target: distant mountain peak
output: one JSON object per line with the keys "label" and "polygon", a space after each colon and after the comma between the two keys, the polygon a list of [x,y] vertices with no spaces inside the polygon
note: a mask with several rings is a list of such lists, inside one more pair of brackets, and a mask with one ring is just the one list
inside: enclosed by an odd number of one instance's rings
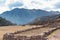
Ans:
{"label": "distant mountain peak", "polygon": [[54,13],[49,12],[39,9],[33,9],[29,10],[31,9],[27,9],[21,8],[22,9],[16,8],[10,11],[7,11],[1,14],[0,16],[12,22],[13,23],[17,24],[18,25],[23,24],[27,24],[27,23],[32,21],[34,19],[38,17],[47,16],[48,15],[52,15]]}

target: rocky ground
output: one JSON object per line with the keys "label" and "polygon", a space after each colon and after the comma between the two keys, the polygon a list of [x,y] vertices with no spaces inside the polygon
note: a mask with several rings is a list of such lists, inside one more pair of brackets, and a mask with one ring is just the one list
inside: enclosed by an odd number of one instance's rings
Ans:
{"label": "rocky ground", "polygon": [[[41,25],[36,25],[38,26],[34,25],[32,26],[30,25],[26,25],[28,26],[24,26],[22,27],[21,25],[20,30],[18,27],[19,30],[14,31],[16,32],[7,33],[3,36],[3,40],[60,40],[60,34],[59,36],[60,32],[60,27],[45,27]],[[14,27],[14,29],[15,29],[15,28]],[[13,30],[13,29],[12,28],[12,30]]]}
{"label": "rocky ground", "polygon": [[57,20],[53,22],[48,23],[43,25],[29,25],[17,26],[1,26],[0,29],[0,40],[60,40],[60,19]]}

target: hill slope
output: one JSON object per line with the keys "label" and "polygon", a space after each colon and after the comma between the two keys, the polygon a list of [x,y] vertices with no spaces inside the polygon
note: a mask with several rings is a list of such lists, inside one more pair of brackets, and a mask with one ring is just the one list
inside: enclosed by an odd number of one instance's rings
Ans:
{"label": "hill slope", "polygon": [[9,21],[8,21],[5,19],[1,17],[0,18],[0,26],[4,26],[13,25],[15,25]]}
{"label": "hill slope", "polygon": [[57,21],[57,19],[60,19],[60,14],[56,15],[54,15],[48,16],[38,17],[31,22],[27,24],[34,25],[41,25],[51,23],[53,23]]}
{"label": "hill slope", "polygon": [[43,16],[52,15],[48,12],[43,10],[37,9],[31,9],[33,10],[25,9],[21,9],[17,8],[10,11],[7,11],[2,14],[1,13],[1,17],[2,17],[10,21],[19,25],[21,24],[25,24],[31,21],[37,17],[41,16],[39,17]]}

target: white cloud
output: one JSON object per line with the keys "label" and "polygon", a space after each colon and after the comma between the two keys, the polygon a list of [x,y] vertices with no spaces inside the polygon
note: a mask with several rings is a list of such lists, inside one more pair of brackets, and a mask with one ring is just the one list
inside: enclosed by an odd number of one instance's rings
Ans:
{"label": "white cloud", "polygon": [[[60,0],[6,0],[4,4],[1,6],[0,7],[0,13],[5,12],[3,11],[12,10],[8,8],[10,7],[8,5],[12,3],[13,5],[13,3],[19,1],[17,2],[22,2],[24,5],[18,8],[22,8],[33,9],[38,9],[51,10],[58,10],[59,12],[60,9],[54,9],[54,4],[58,3],[59,1],[60,3]],[[15,6],[14,8],[16,8]]]}
{"label": "white cloud", "polygon": [[0,6],[0,14],[4,12],[9,10],[7,6]]}

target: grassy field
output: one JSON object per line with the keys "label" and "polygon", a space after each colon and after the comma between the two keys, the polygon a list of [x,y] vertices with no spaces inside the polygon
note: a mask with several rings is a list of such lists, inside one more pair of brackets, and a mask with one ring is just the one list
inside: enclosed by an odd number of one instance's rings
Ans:
{"label": "grassy field", "polygon": [[[13,33],[17,31],[26,30],[26,29],[35,28],[36,26],[33,26],[28,25],[26,26],[0,26],[0,40],[3,40],[3,35],[6,33]],[[40,34],[49,30],[53,28],[45,27],[43,28],[41,28],[37,29],[24,32],[23,32],[19,34],[15,34],[18,35],[23,35],[21,36],[28,35],[26,36],[36,35]],[[55,35],[56,37],[56,34],[58,38],[59,37],[60,39],[60,35],[58,34],[60,34],[60,30],[58,30],[54,32],[49,36],[48,35],[49,40],[52,40]],[[36,27],[41,27],[43,26],[38,26]]]}
{"label": "grassy field", "polygon": [[15,26],[0,26],[0,40],[2,40],[4,34],[7,33],[12,33],[19,30],[24,30],[32,27],[25,26],[27,27]]}
{"label": "grassy field", "polygon": [[[3,35],[6,33],[13,33],[17,31],[26,30],[26,29],[35,28],[36,26],[33,26],[28,25],[26,26],[0,26],[0,40],[4,39],[3,38]],[[28,31],[20,34],[23,35],[21,34],[29,35],[38,34],[44,31],[46,31],[46,29],[44,27],[43,29],[39,29]],[[41,26],[37,26],[38,27],[39,27]],[[18,35],[19,35],[19,34],[18,33]]]}
{"label": "grassy field", "polygon": [[35,26],[0,26],[0,40],[2,40],[4,34],[7,33],[12,33],[18,31],[29,29],[33,27],[37,27]]}
{"label": "grassy field", "polygon": [[51,40],[60,40],[60,29],[58,30],[57,30],[48,36],[48,39]]}

